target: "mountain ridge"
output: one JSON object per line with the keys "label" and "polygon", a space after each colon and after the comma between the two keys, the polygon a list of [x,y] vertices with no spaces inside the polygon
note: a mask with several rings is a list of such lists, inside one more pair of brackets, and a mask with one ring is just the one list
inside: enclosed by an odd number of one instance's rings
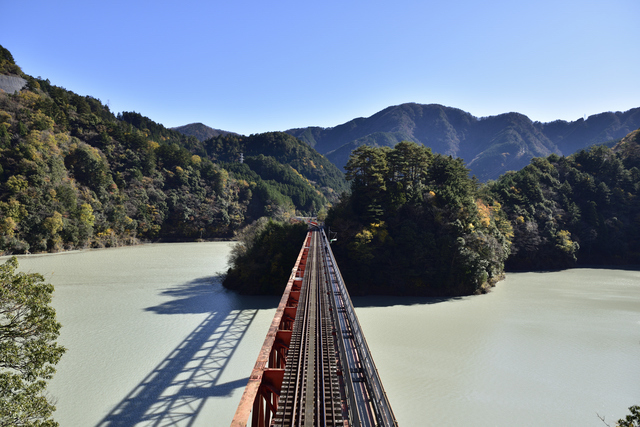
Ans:
{"label": "mountain ridge", "polygon": [[201,142],[211,138],[219,136],[234,135],[238,135],[237,133],[213,128],[198,122],[196,123],[191,123],[186,125],[170,128],[171,129],[181,133],[188,136],[194,136]]}
{"label": "mountain ridge", "polygon": [[517,170],[527,165],[531,158],[553,154],[568,155],[588,146],[609,142],[621,138],[640,127],[640,107],[623,112],[604,112],[570,122],[560,120],[544,123],[532,120],[524,114],[513,112],[479,118],[460,109],[436,104],[406,103],[388,107],[366,118],[360,117],[334,127],[325,128],[317,127],[296,128],[285,131],[310,145],[338,166],[344,167],[352,150],[362,145],[381,146],[392,146],[403,140],[419,143],[431,148],[436,152],[462,158],[473,174],[483,181],[494,179],[509,170]]}

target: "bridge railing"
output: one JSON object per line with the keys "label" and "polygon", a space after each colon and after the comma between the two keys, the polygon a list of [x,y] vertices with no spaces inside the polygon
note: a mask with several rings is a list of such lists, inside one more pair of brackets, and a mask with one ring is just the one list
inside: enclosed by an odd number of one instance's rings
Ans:
{"label": "bridge railing", "polygon": [[277,309],[258,357],[231,424],[231,427],[243,427],[248,426],[265,427],[269,426],[276,413],[286,362],[284,347],[288,347],[286,340],[291,340],[291,325],[297,309],[297,299],[294,295],[296,290],[299,291],[307,260],[312,233],[308,232],[291,273],[279,305]]}
{"label": "bridge railing", "polygon": [[[357,316],[345,284],[332,251],[329,244],[329,240],[322,229],[323,242],[328,259],[335,273],[335,278],[336,284],[341,295],[347,319],[356,344],[355,346],[362,366],[363,372],[371,399],[371,404],[376,415],[377,421],[374,425],[389,426],[396,426],[398,425],[385,392],[376,366],[358,320]],[[367,424],[364,420],[360,419],[360,424]]]}

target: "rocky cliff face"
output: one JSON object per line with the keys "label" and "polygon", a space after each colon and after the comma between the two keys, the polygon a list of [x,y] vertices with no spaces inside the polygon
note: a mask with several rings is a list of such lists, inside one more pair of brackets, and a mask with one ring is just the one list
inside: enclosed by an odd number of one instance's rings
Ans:
{"label": "rocky cliff face", "polygon": [[0,90],[12,94],[19,91],[26,85],[27,81],[21,77],[15,76],[4,75],[0,75]]}

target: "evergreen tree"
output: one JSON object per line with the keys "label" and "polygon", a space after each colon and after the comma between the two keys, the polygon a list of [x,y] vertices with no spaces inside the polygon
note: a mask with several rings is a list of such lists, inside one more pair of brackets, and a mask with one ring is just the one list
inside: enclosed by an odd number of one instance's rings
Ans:
{"label": "evergreen tree", "polygon": [[504,263],[510,248],[511,228],[498,203],[491,200],[484,202],[479,199],[478,185],[468,176],[468,172],[461,160],[437,154],[433,155],[429,149],[410,142],[401,142],[392,149],[363,146],[354,151],[346,167],[348,179],[351,183],[352,192],[329,211],[326,222],[340,236],[333,248],[352,293],[379,293],[437,295],[457,295],[481,292],[501,277]]}
{"label": "evergreen tree", "polygon": [[66,349],[56,343],[61,325],[56,321],[55,310],[50,306],[53,286],[45,283],[42,275],[36,274],[15,273],[18,266],[18,260],[14,257],[0,266],[0,426],[55,426],[59,425],[51,418],[55,408],[43,395],[47,382],[55,372],[54,366],[58,362]]}

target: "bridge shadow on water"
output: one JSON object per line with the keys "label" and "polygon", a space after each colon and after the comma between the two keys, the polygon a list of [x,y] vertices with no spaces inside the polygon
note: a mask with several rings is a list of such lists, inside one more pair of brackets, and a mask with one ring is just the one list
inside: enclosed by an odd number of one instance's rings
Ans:
{"label": "bridge shadow on water", "polygon": [[208,398],[228,396],[236,389],[246,386],[249,377],[224,383],[219,380],[259,309],[274,308],[268,299],[256,297],[243,297],[222,288],[220,277],[205,277],[166,290],[161,293],[174,299],[146,310],[164,315],[181,314],[209,314],[200,324],[118,404],[98,423],[96,427],[163,426],[192,426]]}

